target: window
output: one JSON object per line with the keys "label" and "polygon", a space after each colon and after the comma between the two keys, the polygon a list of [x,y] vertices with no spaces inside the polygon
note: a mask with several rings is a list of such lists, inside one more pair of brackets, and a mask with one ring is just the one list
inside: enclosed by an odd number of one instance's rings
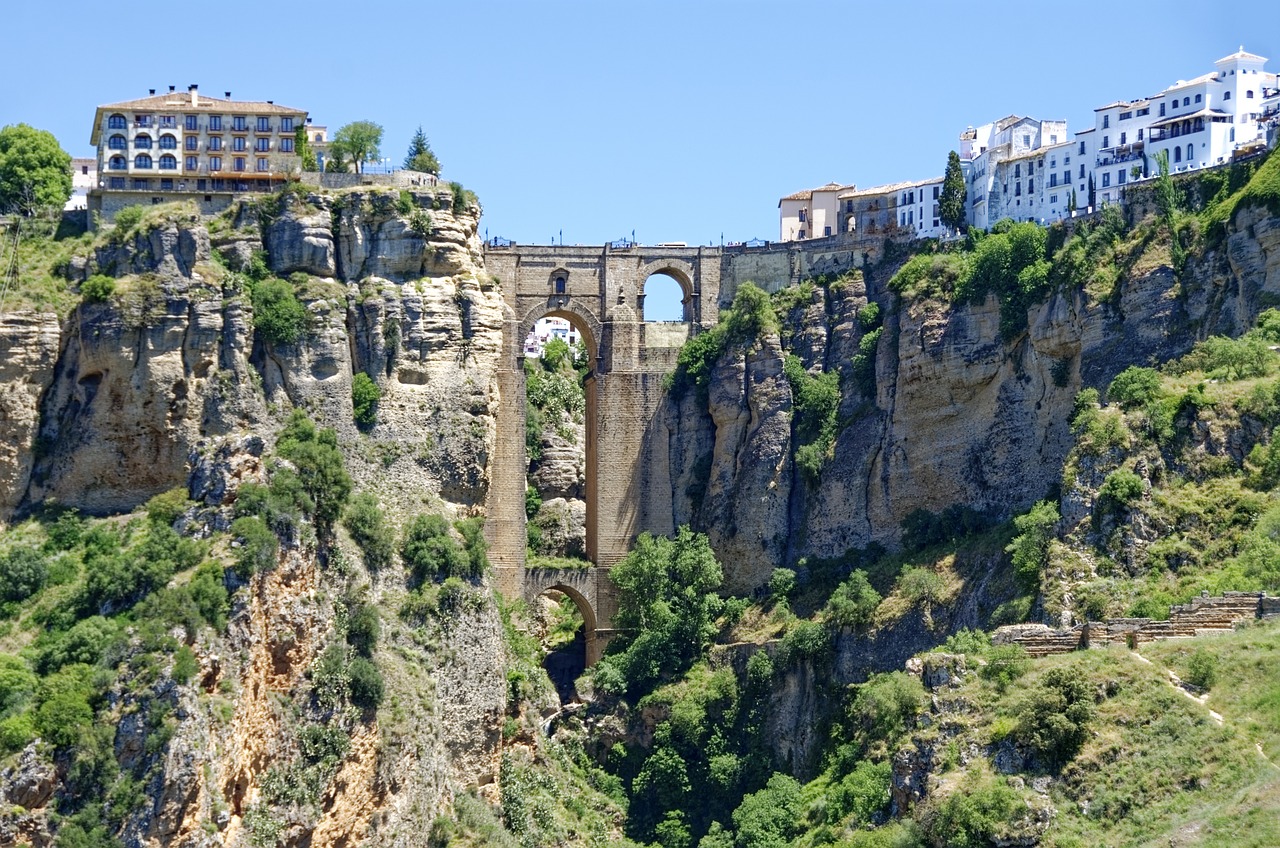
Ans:
{"label": "window", "polygon": [[281,152],[292,153],[294,149],[294,139],[290,138],[282,138],[279,143],[279,148]]}
{"label": "window", "polygon": [[174,187],[173,178],[162,178],[160,182],[160,190],[172,190]]}
{"label": "window", "polygon": [[1102,175],[1102,187],[1110,187],[1110,172],[1104,172]]}
{"label": "window", "polygon": [[1023,146],[1029,147],[1031,144],[1031,136],[1025,133],[1022,138]]}
{"label": "window", "polygon": [[1035,190],[1034,189],[1034,180],[1029,178],[1028,183],[1028,194],[1033,194]]}
{"label": "window", "polygon": [[110,189],[124,189],[126,185],[126,180],[122,177],[112,177],[110,180]]}
{"label": "window", "polygon": [[186,115],[184,121],[184,129],[193,132],[198,130],[198,116],[194,115]]}
{"label": "window", "polygon": [[1058,136],[1055,134],[1050,134],[1050,144],[1052,145],[1058,143]]}
{"label": "window", "polygon": [[108,145],[109,149],[118,150],[122,150],[127,149],[127,141],[124,135],[117,134],[111,136],[108,141]]}
{"label": "window", "polygon": [[219,156],[211,156],[209,159],[209,167],[210,171],[220,171],[222,167],[222,158]]}
{"label": "window", "polygon": [[256,167],[259,172],[265,172],[269,171],[269,159],[265,157],[259,157],[256,161]]}
{"label": "window", "polygon": [[177,160],[172,154],[163,154],[159,160],[159,168],[162,170],[176,170],[177,166]]}
{"label": "window", "polygon": [[108,129],[126,129],[127,123],[125,116],[121,114],[114,114],[108,117]]}
{"label": "window", "polygon": [[1144,116],[1149,115],[1150,111],[1150,107],[1144,107],[1144,108],[1137,110],[1137,116]]}
{"label": "window", "polygon": [[1021,177],[1021,168],[1020,163],[1015,165],[1015,172],[1014,177]]}
{"label": "window", "polygon": [[135,121],[134,119],[135,126],[142,127],[150,127],[152,124],[152,117],[149,115],[135,115]]}
{"label": "window", "polygon": [[270,139],[263,137],[255,139],[255,150],[259,152],[266,152],[270,150]]}
{"label": "window", "polygon": [[153,165],[152,158],[146,153],[136,155],[134,163],[135,167],[141,169],[150,169]]}
{"label": "window", "polygon": [[214,115],[209,117],[208,128],[209,131],[222,131],[222,117],[220,116]]}
{"label": "window", "polygon": [[258,132],[270,132],[270,119],[267,117],[258,117],[256,123],[256,128]]}
{"label": "window", "polygon": [[294,129],[293,124],[293,117],[282,117],[280,124],[280,132],[293,132]]}
{"label": "window", "polygon": [[[562,276],[556,276],[554,283],[554,290],[555,294],[566,294],[566,279]],[[803,232],[801,236],[803,238]]]}
{"label": "window", "polygon": [[829,226],[825,226],[824,229],[824,236],[830,236],[831,234],[831,227]]}
{"label": "window", "polygon": [[1190,105],[1190,101],[1189,97],[1184,97],[1182,101],[1182,105],[1184,106],[1188,106]]}
{"label": "window", "polygon": [[1224,98],[1223,96],[1224,101],[1232,99],[1231,98],[1231,93],[1232,92],[1228,91],[1224,93]]}
{"label": "window", "polygon": [[211,136],[208,141],[208,149],[212,151],[221,150],[223,146],[222,141],[222,137],[218,136]]}
{"label": "window", "polygon": [[1079,155],[1085,155],[1086,151],[1086,144],[1083,140],[1079,144]]}
{"label": "window", "polygon": [[1128,120],[1132,118],[1132,112],[1130,111],[1120,112],[1118,117],[1120,121]]}
{"label": "window", "polygon": [[159,119],[159,124],[160,128],[171,129],[176,128],[176,117],[169,115],[171,116],[161,116]]}
{"label": "window", "polygon": [[313,140],[318,143],[323,142],[323,135],[319,133],[316,133]]}
{"label": "window", "polygon": [[135,178],[132,182],[132,188],[136,190],[140,189],[145,190],[149,188],[149,179]]}
{"label": "window", "polygon": [[1020,181],[1015,184],[1015,196],[1020,197],[1022,193],[1022,185]]}
{"label": "window", "polygon": [[198,170],[198,158],[195,156],[187,156],[185,159],[185,169],[189,171],[194,171]]}
{"label": "window", "polygon": [[168,134],[160,136],[159,145],[160,149],[172,150],[177,149],[177,140],[175,136]]}
{"label": "window", "polygon": [[1182,151],[1181,147],[1174,147],[1174,162],[1181,162],[1182,156]]}
{"label": "window", "polygon": [[908,196],[908,204],[915,204],[915,193],[913,189]]}
{"label": "window", "polygon": [[1102,145],[1103,149],[1110,147],[1109,140],[1109,136],[1103,136]]}
{"label": "window", "polygon": [[846,213],[853,213],[853,200],[847,200],[845,209]]}
{"label": "window", "polygon": [[1160,105],[1159,114],[1160,118],[1161,117],[1165,116],[1166,112],[1166,104],[1162,102]]}
{"label": "window", "polygon": [[233,170],[237,172],[244,172],[246,169],[246,161],[245,157],[234,157],[233,162]]}
{"label": "window", "polygon": [[242,136],[234,136],[232,149],[235,151],[242,151],[246,150],[246,138]]}
{"label": "window", "polygon": [[109,161],[108,166],[110,170],[125,170],[127,166],[125,158],[121,156],[113,156]]}
{"label": "window", "polygon": [[1247,90],[1246,93],[1246,98],[1248,99],[1252,99],[1254,98],[1254,94],[1253,90]]}
{"label": "window", "polygon": [[194,136],[186,136],[184,139],[184,149],[188,151],[194,151],[198,150],[198,137]]}
{"label": "window", "polygon": [[799,215],[798,220],[803,223],[807,221],[807,210],[803,209],[799,209]]}
{"label": "window", "polygon": [[1079,168],[1080,175],[1080,179],[1085,179],[1085,165],[1081,164]]}
{"label": "window", "polygon": [[147,134],[140,134],[134,138],[134,145],[135,149],[152,149],[152,139]]}
{"label": "window", "polygon": [[1126,173],[1123,168],[1117,171],[1117,184],[1125,184],[1126,180]]}
{"label": "window", "polygon": [[798,233],[798,238],[802,240],[806,238],[806,232],[804,229],[800,229]]}
{"label": "window", "polygon": [[908,225],[914,225],[914,210],[908,211],[907,220]]}
{"label": "window", "polygon": [[1035,163],[1028,161],[1028,177],[1034,174]]}
{"label": "window", "polygon": [[1109,115],[1104,115],[1103,118],[1102,128],[1109,128]]}
{"label": "window", "polygon": [[1188,143],[1187,148],[1186,157],[1188,162],[1192,161],[1194,157],[1194,144]]}
{"label": "window", "polygon": [[1058,178],[1056,173],[1051,173],[1049,180],[1049,187],[1056,187],[1058,183]]}
{"label": "window", "polygon": [[1144,131],[1143,129],[1139,129],[1137,138],[1138,142],[1143,140],[1143,135]]}
{"label": "window", "polygon": [[932,189],[932,199],[936,200],[939,199],[940,193],[940,187],[935,185]]}
{"label": "window", "polygon": [[1048,201],[1052,204],[1056,204],[1058,201],[1058,194],[1051,194]]}
{"label": "window", "polygon": [[1071,179],[1069,170],[1063,171],[1062,180],[1063,184],[1069,184]]}
{"label": "window", "polygon": [[1200,94],[1196,94],[1194,99],[1196,103],[1201,103],[1202,101],[1202,95]]}
{"label": "window", "polygon": [[244,116],[235,116],[233,119],[233,131],[245,131],[247,128],[247,118]]}

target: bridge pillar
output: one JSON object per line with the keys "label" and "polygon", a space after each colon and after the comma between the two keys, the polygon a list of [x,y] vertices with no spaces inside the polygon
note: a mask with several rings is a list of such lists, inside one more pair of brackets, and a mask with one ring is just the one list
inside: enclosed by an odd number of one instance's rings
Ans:
{"label": "bridge pillar", "polygon": [[519,597],[523,581],[527,540],[524,498],[527,466],[524,432],[525,414],[522,401],[525,395],[525,378],[518,346],[523,340],[515,340],[518,330],[519,320],[508,310],[504,318],[504,354],[499,360],[497,374],[499,400],[496,421],[496,435],[492,458],[485,529],[491,562],[494,568],[497,588],[509,597]]}

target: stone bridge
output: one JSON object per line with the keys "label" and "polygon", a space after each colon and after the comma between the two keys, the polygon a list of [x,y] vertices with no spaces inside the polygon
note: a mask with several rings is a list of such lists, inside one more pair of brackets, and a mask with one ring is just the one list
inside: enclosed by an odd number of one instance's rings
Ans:
{"label": "stone bridge", "polygon": [[[675,532],[666,432],[658,418],[663,396],[663,377],[674,369],[680,347],[693,335],[717,322],[721,308],[731,302],[739,284],[747,280],[773,291],[809,276],[846,270],[881,258],[884,241],[849,235],[798,242],[729,247],[504,245],[486,247],[485,269],[497,278],[504,297],[503,353],[498,370],[499,405],[486,530],[499,587],[507,596],[533,599],[545,591],[560,590],[574,599],[586,623],[588,664],[597,660],[611,635],[616,604],[607,570],[626,554],[641,531],[669,535]],[[586,382],[586,554],[594,566],[584,570],[526,570],[526,475],[524,341],[538,320],[548,317],[566,318],[580,331],[593,365]],[[645,321],[645,282],[655,274],[672,278],[683,290],[683,322]]]}

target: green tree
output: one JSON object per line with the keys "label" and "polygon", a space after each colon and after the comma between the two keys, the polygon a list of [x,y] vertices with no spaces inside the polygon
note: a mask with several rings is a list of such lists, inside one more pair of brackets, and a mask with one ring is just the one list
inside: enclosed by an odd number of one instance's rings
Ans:
{"label": "green tree", "polygon": [[344,523],[356,544],[360,547],[366,568],[373,572],[390,566],[394,552],[393,535],[386,521],[385,514],[376,496],[367,492],[363,492],[353,497],[344,516]]}
{"label": "green tree", "polygon": [[336,432],[331,428],[317,429],[304,412],[295,409],[278,440],[276,447],[278,455],[293,462],[302,489],[314,504],[313,515],[317,528],[326,533],[338,518],[351,492],[352,482],[344,467],[342,455],[338,447]]}
{"label": "green tree", "polygon": [[360,120],[345,125],[338,129],[330,146],[331,152],[338,154],[354,163],[358,173],[362,173],[364,164],[379,160],[383,131],[382,125],[366,120]]}
{"label": "green tree", "polygon": [[12,212],[28,217],[44,210],[55,210],[64,206],[72,191],[72,182],[70,169],[71,157],[60,146],[57,140],[51,133],[21,123],[0,128],[0,212]]}
{"label": "green tree", "polygon": [[400,553],[415,582],[420,583],[430,580],[452,577],[467,577],[478,576],[473,571],[472,560],[451,536],[448,524],[442,516],[435,514],[424,514],[416,516],[406,530]]}
{"label": "green tree", "polygon": [[353,409],[354,419],[357,424],[367,427],[375,423],[377,418],[377,405],[382,393],[377,385],[364,371],[356,373],[353,378],[352,387]]}
{"label": "green tree", "polygon": [[1180,209],[1179,195],[1171,177],[1169,166],[1169,154],[1167,150],[1161,150],[1155,156],[1157,165],[1156,196],[1158,211],[1168,230],[1170,241],[1171,261],[1175,269],[1180,270],[1185,263],[1186,255],[1177,231],[1177,219]]}
{"label": "green tree", "polygon": [[405,169],[424,172],[436,175],[440,173],[440,164],[437,157],[431,149],[427,138],[420,124],[411,140],[404,164]]}
{"label": "green tree", "polygon": [[954,150],[949,153],[939,202],[940,218],[944,225],[955,230],[962,230],[965,225],[965,206],[967,198],[967,191],[958,154]]}
{"label": "green tree", "polygon": [[1094,178],[1092,173],[1090,173],[1088,178],[1087,189],[1087,205],[1090,211],[1094,211],[1096,208],[1096,191]]}
{"label": "green tree", "polygon": [[315,172],[319,170],[318,162],[314,150],[311,145],[306,126],[301,124],[295,130],[295,152],[300,157],[302,170],[306,172]]}
{"label": "green tree", "polygon": [[1061,517],[1055,502],[1043,500],[1036,503],[1027,513],[1015,517],[1014,524],[1019,533],[1006,548],[1006,552],[1012,554],[1012,560],[1016,573],[1029,585],[1038,586],[1041,571],[1047,563],[1049,546],[1053,538],[1053,529]]}

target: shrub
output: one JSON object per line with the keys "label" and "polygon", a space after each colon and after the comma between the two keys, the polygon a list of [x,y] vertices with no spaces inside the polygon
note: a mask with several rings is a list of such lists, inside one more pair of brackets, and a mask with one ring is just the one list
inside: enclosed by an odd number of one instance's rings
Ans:
{"label": "shrub", "polygon": [[849,711],[849,718],[855,730],[855,737],[861,744],[864,751],[875,747],[887,750],[915,724],[915,720],[926,702],[926,695],[923,685],[919,679],[904,672],[896,671],[874,675],[859,687]]}
{"label": "shrub", "polygon": [[800,784],[792,777],[776,772],[769,780],[765,788],[745,796],[739,806],[733,813],[733,819],[737,834],[737,845],[741,848],[773,848],[787,845],[800,829],[800,814],[802,810],[802,794]]}
{"label": "shrub", "polygon": [[877,328],[864,334],[859,341],[858,353],[853,356],[851,362],[851,373],[854,381],[864,395],[871,395],[875,393],[876,386],[875,379],[878,344],[883,333],[883,328]]}
{"label": "shrub", "polygon": [[361,551],[365,567],[375,572],[390,566],[394,551],[393,534],[386,522],[385,514],[376,497],[372,493],[362,492],[353,497],[344,514],[344,524]]}
{"label": "shrub", "polygon": [[317,429],[302,411],[295,409],[277,441],[276,449],[279,454],[293,463],[299,484],[314,505],[313,516],[317,527],[326,533],[339,516],[352,488],[352,482],[344,467],[343,459],[337,445],[336,432],[330,428]]}
{"label": "shrub", "polygon": [[859,762],[850,773],[846,775],[833,787],[829,795],[826,813],[827,821],[834,824],[851,816],[853,821],[860,824],[871,824],[889,807],[892,764],[887,761],[876,763],[864,760]]}
{"label": "shrub", "polygon": [[1199,648],[1193,652],[1188,661],[1187,670],[1187,682],[1202,689],[1210,689],[1216,681],[1218,661],[1216,656],[1203,648]]}
{"label": "shrub", "polygon": [[142,206],[127,206],[116,213],[114,220],[115,231],[122,234],[126,234],[136,228],[143,218],[145,210]]}
{"label": "shrub", "polygon": [[1018,534],[1006,548],[1006,552],[1012,554],[1012,561],[1015,571],[1025,584],[1031,587],[1038,586],[1041,571],[1047,563],[1049,546],[1053,538],[1053,530],[1061,517],[1055,502],[1042,500],[1038,502],[1025,514],[1015,517],[1014,524]]}
{"label": "shrub", "polygon": [[1092,691],[1087,680],[1079,670],[1073,668],[1055,667],[1046,672],[1037,686],[1030,690],[1016,708],[1017,724],[1012,735],[1016,741],[1036,754],[1047,768],[1057,769],[1073,758],[1087,738],[1088,726],[1094,711]]}
{"label": "shrub", "polygon": [[882,320],[881,308],[878,303],[872,301],[858,311],[857,316],[860,327],[865,334],[873,331],[881,326]]}
{"label": "shrub", "polygon": [[487,555],[487,543],[483,535],[484,519],[477,516],[455,522],[455,528],[463,538],[463,547],[466,552],[470,567],[470,576],[477,577],[489,569],[490,565]]}
{"label": "shrub", "polygon": [[376,709],[384,697],[384,684],[382,676],[376,665],[368,659],[357,656],[350,661],[348,668],[351,702],[362,709]]}
{"label": "shrub", "polygon": [[448,523],[440,515],[425,514],[416,516],[406,530],[400,553],[404,563],[416,584],[452,576],[465,577],[479,576],[472,573],[471,560],[450,535]]}
{"label": "shrub", "polygon": [[426,239],[432,234],[434,225],[432,217],[428,212],[415,209],[409,216],[409,228],[413,233],[421,238]]}
{"label": "shrub", "polygon": [[363,603],[351,608],[347,630],[347,641],[360,656],[371,658],[380,633],[380,623],[377,608],[372,605]]}
{"label": "shrub", "polygon": [[68,665],[79,664],[90,666],[97,664],[104,652],[114,640],[117,630],[112,621],[96,615],[81,620],[64,633],[44,645],[35,662],[37,669],[44,675]]}
{"label": "shrub", "polygon": [[1136,474],[1125,469],[1118,469],[1107,475],[1099,491],[1100,500],[1119,506],[1124,506],[1141,497],[1144,489],[1142,478]]}
{"label": "shrub", "polygon": [[945,585],[941,576],[933,570],[927,568],[908,566],[900,574],[897,581],[897,588],[908,601],[913,604],[921,603],[932,604],[941,603],[945,597]]}
{"label": "shrub", "polygon": [[881,600],[881,596],[871,585],[864,571],[856,570],[836,588],[828,601],[826,614],[827,620],[835,626],[850,627],[860,627],[870,622]]}
{"label": "shrub", "polygon": [[158,524],[171,526],[186,509],[190,503],[186,487],[177,487],[155,496],[148,500],[145,506],[149,520]]}
{"label": "shrub", "polygon": [[111,277],[100,274],[96,274],[87,278],[81,285],[80,289],[83,300],[88,303],[106,302],[115,291],[116,281]]}
{"label": "shrub", "polygon": [[20,657],[0,653],[0,717],[22,708],[35,691],[37,683],[36,677]]}
{"label": "shrub", "polygon": [[415,205],[412,194],[406,190],[400,190],[398,195],[397,204],[397,211],[402,215],[408,216],[415,207]]}
{"label": "shrub", "polygon": [[1106,391],[1108,399],[1119,404],[1126,409],[1145,405],[1158,397],[1161,391],[1160,375],[1153,369],[1134,366],[1130,366],[1115,377]]}
{"label": "shrub", "polygon": [[189,682],[199,670],[199,664],[192,650],[187,645],[181,645],[175,654],[171,674],[174,681],[181,685]]}
{"label": "shrub", "polygon": [[34,715],[35,730],[45,740],[58,748],[77,744],[92,725],[94,714],[90,701],[93,691],[89,681],[91,670],[86,666],[73,666],[48,677],[41,684],[38,697],[39,702]]}
{"label": "shrub", "polygon": [[260,570],[265,571],[273,569],[277,562],[279,542],[277,537],[262,519],[256,516],[243,516],[234,520],[230,528],[230,533],[238,541],[239,546],[235,553],[236,573],[243,578],[248,578]]}
{"label": "shrub", "polygon": [[994,646],[988,652],[986,665],[981,668],[980,676],[995,683],[1002,692],[1010,684],[1022,676],[1030,667],[1030,658],[1023,646],[1012,644]]}
{"label": "shrub", "polygon": [[538,513],[541,507],[542,501],[542,497],[536,488],[532,486],[527,486],[525,498],[525,510],[527,519],[532,520]]}
{"label": "shrub", "polygon": [[45,557],[36,549],[16,547],[0,557],[0,600],[11,602],[23,601],[43,588],[48,578],[48,569]]}
{"label": "shrub", "polygon": [[945,845],[949,848],[986,848],[1024,814],[1027,808],[1025,803],[1015,790],[1002,781],[974,778],[964,782],[962,788],[947,795],[925,819],[925,831],[934,845]]}
{"label": "shrub", "polygon": [[354,419],[358,425],[371,426],[377,421],[377,405],[381,396],[381,391],[375,382],[364,372],[358,372],[353,376],[352,387],[352,392]]}
{"label": "shrub", "polygon": [[279,345],[293,344],[301,339],[308,325],[308,313],[304,305],[297,299],[293,286],[280,279],[267,279],[252,285],[251,292],[254,327],[268,343]]}
{"label": "shrub", "polygon": [[769,581],[769,590],[771,602],[776,603],[788,600],[796,588],[796,574],[794,570],[783,568],[777,568],[772,571]]}
{"label": "shrub", "polygon": [[803,620],[799,620],[789,629],[783,638],[778,653],[778,663],[783,666],[799,661],[821,659],[831,648],[831,635],[822,622]]}

